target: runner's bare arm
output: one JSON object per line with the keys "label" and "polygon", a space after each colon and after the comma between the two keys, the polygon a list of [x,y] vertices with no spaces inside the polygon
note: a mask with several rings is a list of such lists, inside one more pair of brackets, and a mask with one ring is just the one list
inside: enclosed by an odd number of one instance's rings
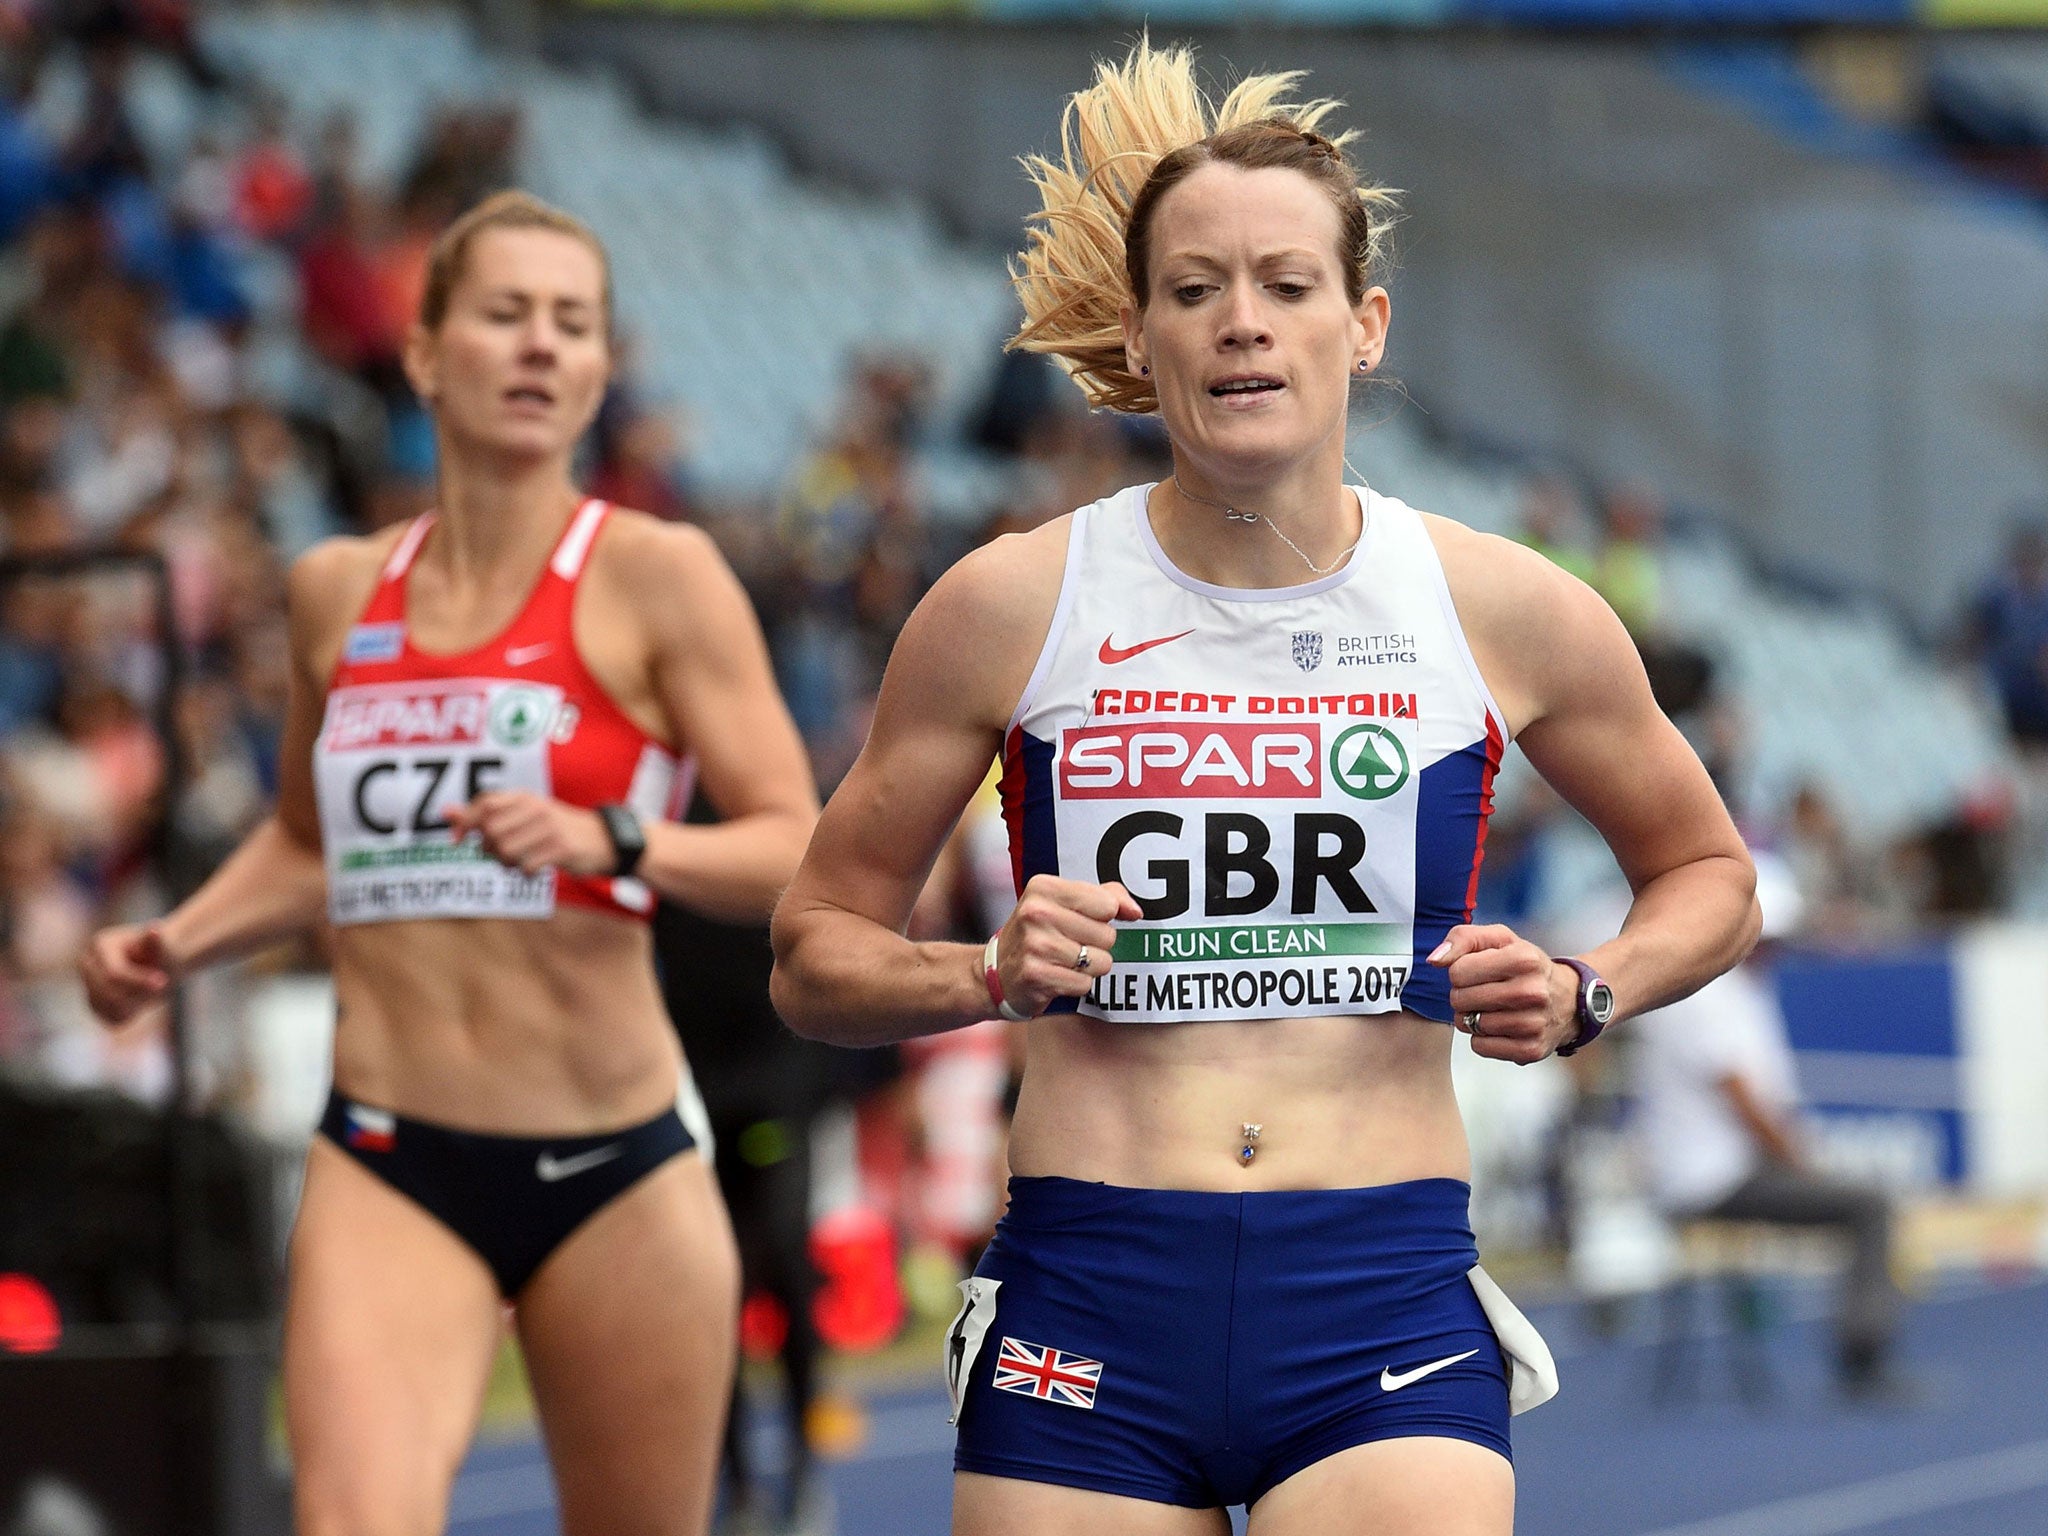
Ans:
{"label": "runner's bare arm", "polygon": [[[1700,759],[1655,703],[1636,647],[1612,610],[1592,589],[1527,548],[1435,519],[1431,523],[1475,655],[1532,766],[1605,838],[1635,896],[1621,935],[1584,956],[1614,988],[1619,1017],[1640,1013],[1686,995],[1739,961],[1754,943],[1759,928],[1753,864]],[[1545,984],[1568,1005],[1573,994],[1570,972],[1555,966]]]}
{"label": "runner's bare arm", "polygon": [[165,991],[175,976],[316,927],[325,916],[325,885],[317,807],[312,782],[312,750],[321,722],[325,689],[350,618],[366,600],[388,543],[342,538],[322,543],[296,560],[288,580],[291,662],[286,719],[281,747],[279,803],[199,890],[160,921],[102,929],[81,957],[80,968],[91,1005],[108,1022],[121,1022]]}
{"label": "runner's bare arm", "polygon": [[[1068,527],[1063,520],[1028,534],[1002,539],[967,556],[938,582],[906,623],[891,659],[865,749],[824,812],[802,867],[776,914],[774,996],[779,1011],[797,1032],[847,1045],[876,1044],[965,1026],[993,1015],[979,945],[910,942],[902,932],[938,852],[988,770],[1046,633],[1057,598]],[[1088,979],[1068,968],[1077,943],[1106,953],[1114,938],[1109,919],[1136,914],[1121,888],[1039,878],[1033,880],[1001,939],[1003,976],[1014,1007],[1036,1013],[1055,995],[1084,990]]]}
{"label": "runner's bare arm", "polygon": [[695,754],[702,788],[723,820],[711,826],[650,821],[639,875],[661,895],[718,919],[756,923],[766,920],[796,870],[818,815],[817,795],[802,742],[774,680],[761,628],[745,592],[711,539],[699,530],[635,516],[616,531],[623,537],[607,559],[654,633],[654,686],[683,750]]}

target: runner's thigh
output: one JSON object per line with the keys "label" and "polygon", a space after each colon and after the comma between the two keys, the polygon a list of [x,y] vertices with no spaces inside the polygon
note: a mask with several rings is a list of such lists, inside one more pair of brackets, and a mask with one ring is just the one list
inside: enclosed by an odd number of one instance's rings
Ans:
{"label": "runner's thigh", "polygon": [[700,1154],[674,1156],[593,1215],[552,1254],[518,1297],[517,1324],[556,1476],[565,1536],[696,1536],[708,1526],[718,1448],[728,1407],[737,1338],[738,1266],[726,1210]]}
{"label": "runner's thigh", "polygon": [[952,1536],[1139,1536],[1228,1536],[1231,1524],[1223,1510],[1193,1508],[1032,1481],[962,1472],[955,1474]]}
{"label": "runner's thigh", "polygon": [[284,1374],[299,1536],[409,1536],[442,1531],[450,1486],[474,1432],[502,1327],[502,1305],[489,1271],[474,1253],[431,1215],[318,1137],[309,1151],[305,1187],[290,1247]]}
{"label": "runner's thigh", "polygon": [[1512,1536],[1515,1483],[1511,1464],[1495,1451],[1469,1441],[1433,1436],[1410,1436],[1360,1444],[1319,1461],[1274,1487],[1251,1510],[1247,1536]]}

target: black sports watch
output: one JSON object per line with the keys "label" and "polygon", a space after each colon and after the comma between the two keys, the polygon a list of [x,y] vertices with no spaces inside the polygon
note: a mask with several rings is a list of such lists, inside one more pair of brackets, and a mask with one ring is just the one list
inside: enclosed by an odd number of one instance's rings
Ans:
{"label": "black sports watch", "polygon": [[637,814],[623,804],[607,803],[595,807],[614,852],[615,861],[612,877],[627,878],[634,874],[646,850],[646,839],[643,826]]}
{"label": "black sports watch", "polygon": [[1596,1039],[1615,1015],[1616,1003],[1611,987],[1584,961],[1571,957],[1557,956],[1554,961],[1572,968],[1579,978],[1575,1012],[1579,1031],[1569,1043],[1558,1048],[1556,1054],[1562,1057],[1569,1057]]}

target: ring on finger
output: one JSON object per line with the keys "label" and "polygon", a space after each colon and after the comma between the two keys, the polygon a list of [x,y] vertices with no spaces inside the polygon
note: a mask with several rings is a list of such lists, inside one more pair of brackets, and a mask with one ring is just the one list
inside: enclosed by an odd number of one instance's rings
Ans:
{"label": "ring on finger", "polygon": [[1077,971],[1085,971],[1089,969],[1090,960],[1089,949],[1084,945],[1079,948],[1076,958],[1073,963],[1073,968]]}
{"label": "ring on finger", "polygon": [[1464,1029],[1470,1035],[1477,1036],[1480,1032],[1480,1014],[1475,1011],[1463,1013],[1462,1020]]}

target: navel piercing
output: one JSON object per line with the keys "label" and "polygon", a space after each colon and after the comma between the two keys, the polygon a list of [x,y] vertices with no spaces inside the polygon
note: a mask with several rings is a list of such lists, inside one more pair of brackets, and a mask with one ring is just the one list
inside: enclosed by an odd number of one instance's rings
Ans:
{"label": "navel piercing", "polygon": [[1241,1124],[1241,1135],[1244,1142],[1239,1155],[1242,1163],[1248,1166],[1254,1159],[1257,1149],[1256,1144],[1261,1137],[1263,1126],[1257,1123],[1247,1122]]}

